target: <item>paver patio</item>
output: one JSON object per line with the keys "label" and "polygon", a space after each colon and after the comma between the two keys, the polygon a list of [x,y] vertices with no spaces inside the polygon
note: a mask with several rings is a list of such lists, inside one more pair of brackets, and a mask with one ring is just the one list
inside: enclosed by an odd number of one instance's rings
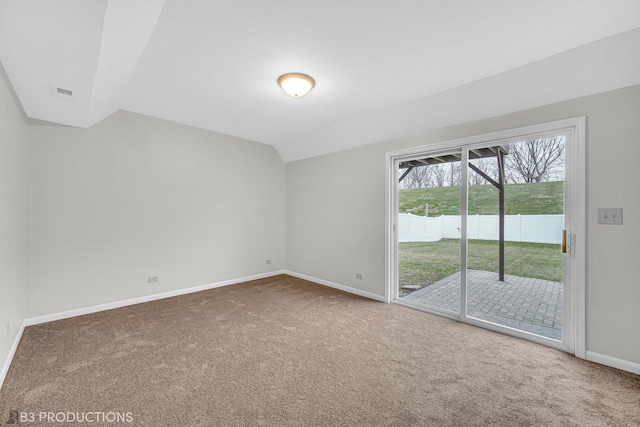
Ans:
{"label": "paver patio", "polygon": [[[467,269],[467,315],[472,317],[510,327],[558,340],[562,340],[563,302],[563,283],[539,279],[507,275],[503,282],[499,281],[497,273]],[[437,282],[404,296],[402,300],[409,301],[458,313],[460,297],[460,271]]]}

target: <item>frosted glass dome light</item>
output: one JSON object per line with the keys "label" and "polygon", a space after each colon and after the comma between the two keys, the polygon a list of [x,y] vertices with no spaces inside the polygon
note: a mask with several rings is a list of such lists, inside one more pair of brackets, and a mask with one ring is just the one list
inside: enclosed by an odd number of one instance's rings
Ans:
{"label": "frosted glass dome light", "polygon": [[293,97],[301,97],[306,95],[315,85],[314,79],[307,75],[299,73],[288,73],[278,77],[278,84],[284,91],[284,92]]}

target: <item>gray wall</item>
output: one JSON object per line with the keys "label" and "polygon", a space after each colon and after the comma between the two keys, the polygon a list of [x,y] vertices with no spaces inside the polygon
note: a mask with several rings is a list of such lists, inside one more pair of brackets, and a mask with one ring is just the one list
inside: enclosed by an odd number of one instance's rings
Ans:
{"label": "gray wall", "polygon": [[25,315],[25,171],[27,144],[27,124],[23,112],[3,69],[0,64],[0,367],[3,365],[16,338]]}
{"label": "gray wall", "polygon": [[[384,296],[385,234],[385,152],[393,150],[583,115],[587,116],[586,154],[587,158],[586,207],[587,233],[586,311],[587,350],[640,364],[640,341],[637,328],[640,323],[640,281],[637,274],[640,228],[640,198],[637,186],[640,181],[640,119],[640,85],[627,88],[426,133],[308,159],[287,163],[287,186],[286,269]],[[603,226],[596,223],[597,207],[624,207],[624,226]],[[355,272],[364,274],[363,280],[355,280]]]}
{"label": "gray wall", "polygon": [[[39,122],[29,122],[27,225],[27,317],[37,316],[278,270],[284,267],[285,165],[273,147],[140,115],[121,111],[87,130]],[[147,276],[159,276],[159,283],[147,284]],[[266,258],[274,262],[270,265],[265,264]]]}

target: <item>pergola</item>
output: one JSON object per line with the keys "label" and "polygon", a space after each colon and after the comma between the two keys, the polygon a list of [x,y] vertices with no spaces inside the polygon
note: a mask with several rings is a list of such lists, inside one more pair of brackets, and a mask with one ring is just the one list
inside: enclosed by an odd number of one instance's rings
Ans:
{"label": "pergola", "polygon": [[[468,158],[471,160],[475,159],[496,157],[498,164],[498,180],[496,181],[483,171],[469,161],[468,167],[473,170],[491,184],[498,189],[499,193],[499,280],[504,282],[504,222],[505,210],[504,187],[505,182],[504,163],[504,156],[509,154],[509,146],[505,145],[475,149],[470,149]],[[402,162],[398,165],[400,169],[406,169],[399,179],[400,183],[414,168],[461,161],[461,154],[447,154],[445,155],[436,155]]]}

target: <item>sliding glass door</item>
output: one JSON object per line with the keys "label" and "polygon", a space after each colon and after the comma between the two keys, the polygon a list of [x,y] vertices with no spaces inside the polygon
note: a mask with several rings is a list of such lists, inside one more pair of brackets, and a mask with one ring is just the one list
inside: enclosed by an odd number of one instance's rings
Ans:
{"label": "sliding glass door", "polygon": [[566,208],[574,203],[566,190],[567,170],[573,167],[568,156],[574,136],[570,128],[555,131],[479,143],[475,142],[447,149],[416,151],[410,154],[392,157],[392,178],[396,184],[391,199],[393,227],[390,298],[394,302],[568,350],[573,348],[573,281],[570,251],[572,218]]}

